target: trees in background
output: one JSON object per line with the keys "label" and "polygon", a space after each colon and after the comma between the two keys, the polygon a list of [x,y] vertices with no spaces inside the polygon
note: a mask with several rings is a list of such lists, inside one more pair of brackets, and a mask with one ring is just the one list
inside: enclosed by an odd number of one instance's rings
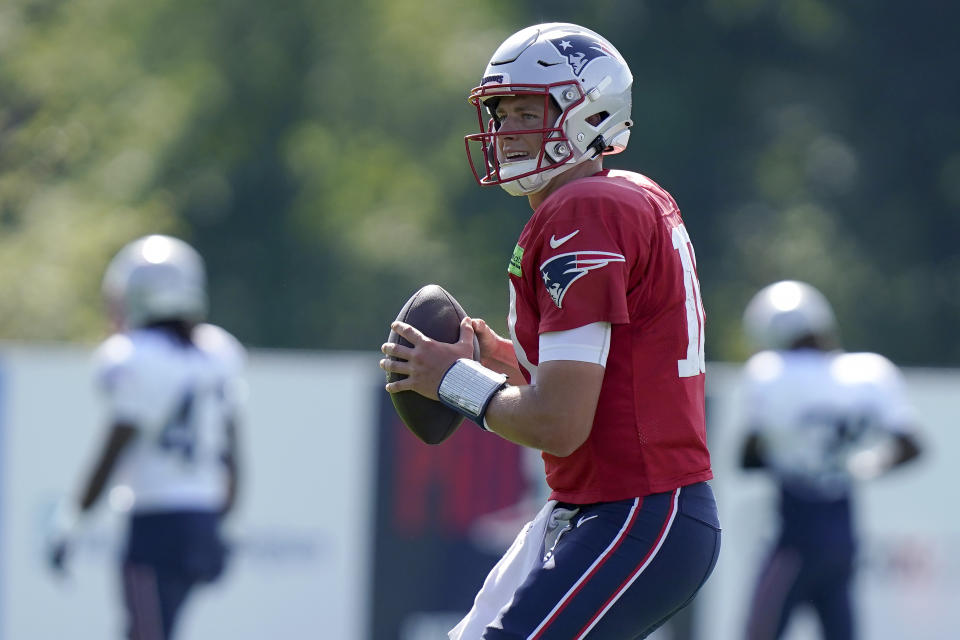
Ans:
{"label": "trees in background", "polygon": [[568,19],[599,30],[620,48],[635,72],[635,127],[629,151],[607,163],[645,172],[676,195],[698,250],[698,263],[709,321],[708,358],[737,360],[746,354],[738,328],[743,305],[759,286],[784,277],[806,279],[828,294],[837,308],[848,347],[883,351],[902,364],[958,364],[960,341],[953,338],[960,288],[960,113],[955,71],[960,55],[949,30],[960,10],[942,6],[936,16],[893,3],[824,2],[817,0],[674,2],[443,2],[359,0],[348,5],[295,0],[271,7],[249,0],[120,2],[116,0],[10,0],[0,12],[0,338],[91,341],[103,335],[98,288],[102,270],[115,250],[148,231],[174,233],[193,243],[208,258],[214,318],[253,346],[377,350],[400,304],[420,285],[431,280],[451,289],[470,312],[503,329],[506,306],[505,266],[528,212],[526,201],[474,185],[461,140],[476,124],[465,98],[497,43],[523,24]]}

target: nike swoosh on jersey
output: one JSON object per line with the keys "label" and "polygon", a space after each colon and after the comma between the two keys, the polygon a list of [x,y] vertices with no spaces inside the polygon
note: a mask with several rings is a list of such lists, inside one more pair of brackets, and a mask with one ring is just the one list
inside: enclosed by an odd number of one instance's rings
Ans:
{"label": "nike swoosh on jersey", "polygon": [[552,249],[556,249],[574,236],[579,232],[579,228],[571,233],[558,239],[557,239],[555,235],[552,235],[549,241],[549,243]]}

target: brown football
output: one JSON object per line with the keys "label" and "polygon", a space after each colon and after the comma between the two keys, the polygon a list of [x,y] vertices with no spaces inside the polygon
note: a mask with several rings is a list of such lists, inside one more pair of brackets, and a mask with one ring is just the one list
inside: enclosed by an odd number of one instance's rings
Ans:
{"label": "brown football", "polygon": [[[396,318],[416,328],[434,340],[450,343],[458,342],[460,335],[460,324],[466,313],[454,297],[441,286],[434,284],[428,284],[416,291],[402,307]],[[410,431],[427,444],[439,444],[447,438],[460,426],[464,417],[441,403],[427,398],[413,391],[403,391],[391,394],[391,399],[399,416]],[[409,346],[413,345],[391,330],[387,341]],[[388,382],[406,378],[401,374],[387,372],[386,377]],[[474,359],[479,360],[479,344],[474,338]]]}

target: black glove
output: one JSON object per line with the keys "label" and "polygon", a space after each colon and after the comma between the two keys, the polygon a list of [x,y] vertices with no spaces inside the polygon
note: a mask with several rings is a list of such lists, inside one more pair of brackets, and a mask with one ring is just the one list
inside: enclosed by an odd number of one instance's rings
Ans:
{"label": "black glove", "polygon": [[45,543],[45,551],[46,561],[51,571],[60,578],[67,574],[67,566],[72,544],[79,519],[79,515],[75,507],[65,500],[56,507],[49,522]]}
{"label": "black glove", "polygon": [[66,538],[63,539],[53,542],[48,546],[47,553],[47,562],[52,572],[59,577],[67,575],[67,563],[70,553],[70,544]]}

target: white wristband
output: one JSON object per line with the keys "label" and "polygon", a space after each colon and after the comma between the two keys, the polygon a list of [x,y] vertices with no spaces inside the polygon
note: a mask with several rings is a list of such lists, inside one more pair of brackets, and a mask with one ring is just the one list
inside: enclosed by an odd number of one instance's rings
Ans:
{"label": "white wristband", "polygon": [[492,397],[506,385],[507,375],[497,373],[468,358],[461,358],[452,365],[444,375],[438,388],[438,397],[444,405],[471,419],[486,430],[484,415]]}

